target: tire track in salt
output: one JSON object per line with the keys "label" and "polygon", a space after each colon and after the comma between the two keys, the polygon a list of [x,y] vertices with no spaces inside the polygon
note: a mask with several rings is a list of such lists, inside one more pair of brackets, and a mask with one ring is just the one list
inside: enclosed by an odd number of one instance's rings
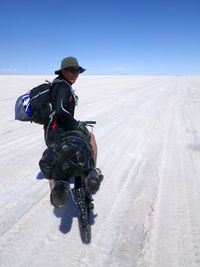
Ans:
{"label": "tire track in salt", "polygon": [[26,178],[10,190],[5,191],[0,193],[0,206],[1,210],[0,225],[0,237],[6,232],[12,228],[14,224],[28,212],[36,205],[39,203],[42,198],[46,196],[46,195],[49,190],[47,186],[44,186],[44,181],[36,180],[37,175],[33,175]]}
{"label": "tire track in salt", "polygon": [[[137,157],[133,157],[132,149],[132,146],[128,146],[126,153],[128,155],[132,155],[126,162],[125,167],[118,164],[110,175],[114,178],[106,182],[105,188],[112,188],[108,195],[103,188],[100,190],[104,190],[104,203],[109,206],[110,206],[109,202],[112,202],[111,210],[105,213],[104,224],[98,229],[94,238],[94,245],[88,254],[84,249],[77,258],[77,266],[84,266],[88,260],[91,265],[96,257],[96,261],[100,264],[96,266],[109,266],[110,256],[113,252],[112,251],[116,249],[120,251],[123,246],[115,246],[123,240],[124,246],[128,237],[128,242],[134,250],[135,257],[129,258],[130,263],[136,262],[136,259],[139,255],[142,244],[145,239],[147,226],[143,227],[146,222],[142,222],[142,218],[138,219],[138,217],[134,223],[134,218],[129,230],[125,234],[122,229],[120,234],[118,230],[124,223],[124,219],[129,212],[129,208],[134,210],[133,214],[138,214],[138,209],[137,205],[133,208],[134,203],[138,201],[142,198],[144,206],[146,206],[150,213],[152,213],[151,203],[149,206],[149,199],[144,196],[141,192],[146,185],[152,191],[151,185],[149,185],[144,176],[141,175],[138,182],[138,175],[140,172],[144,172],[148,164],[148,158],[147,160],[143,158],[145,154],[144,151],[148,149],[149,145],[152,141],[151,137],[156,128],[152,127],[156,120],[157,116],[157,110],[150,115],[148,120],[143,124],[143,128],[138,131],[139,135],[136,142],[135,147]],[[129,116],[122,126],[127,125],[125,128],[127,141],[124,140],[125,145],[133,134],[133,130],[130,126],[132,122],[126,123],[130,118]],[[120,131],[116,131],[119,136],[119,140],[123,140],[123,135]],[[109,234],[109,236],[102,240],[102,236],[104,232]],[[119,180],[120,167],[126,170],[121,174]],[[116,183],[111,187],[108,185],[113,183],[114,179],[116,179]],[[98,252],[98,255],[92,253],[93,249]],[[137,184],[140,188],[140,190],[135,189]],[[151,134],[146,135],[146,133],[151,131]],[[120,143],[123,147],[123,142]],[[147,212],[145,209],[143,213]],[[149,218],[150,214],[146,216]],[[130,227],[126,225],[125,228]],[[104,208],[108,211],[108,208]],[[105,142],[109,143],[108,140]],[[127,252],[127,254],[132,255]]]}
{"label": "tire track in salt", "polygon": [[[186,152],[183,144],[185,144],[185,138],[183,134],[183,129],[187,118],[182,119],[180,118],[183,113],[179,106],[185,107],[184,105],[180,105],[180,94],[184,94],[184,90],[180,91],[178,87],[173,93],[173,97],[171,103],[169,103],[165,117],[166,124],[165,129],[165,136],[162,155],[160,159],[160,180],[158,196],[156,205],[154,207],[154,211],[152,219],[152,229],[146,243],[137,266],[160,266],[165,267],[172,266],[199,266],[199,254],[197,249],[199,242],[199,224],[194,217],[199,201],[199,192],[197,192],[195,188],[198,184],[196,180],[193,184],[193,179],[188,179],[191,175],[191,169],[187,176],[184,170],[189,170],[184,164],[191,161],[192,167],[195,161],[190,159],[186,160],[185,155]],[[198,235],[197,239],[190,233],[194,230]],[[191,121],[192,114],[188,114],[188,117]],[[194,202],[196,207],[194,210]],[[192,243],[195,247],[191,246]],[[187,180],[187,186],[185,185]]]}

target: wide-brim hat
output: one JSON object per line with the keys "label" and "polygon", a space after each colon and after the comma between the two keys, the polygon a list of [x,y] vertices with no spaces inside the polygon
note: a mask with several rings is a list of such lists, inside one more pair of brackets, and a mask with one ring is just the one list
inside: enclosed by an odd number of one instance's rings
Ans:
{"label": "wide-brim hat", "polygon": [[68,57],[64,58],[61,62],[61,66],[60,69],[55,71],[55,74],[60,74],[62,69],[68,68],[71,67],[79,67],[80,71],[80,73],[82,73],[87,69],[82,68],[78,63],[78,60],[74,57]]}

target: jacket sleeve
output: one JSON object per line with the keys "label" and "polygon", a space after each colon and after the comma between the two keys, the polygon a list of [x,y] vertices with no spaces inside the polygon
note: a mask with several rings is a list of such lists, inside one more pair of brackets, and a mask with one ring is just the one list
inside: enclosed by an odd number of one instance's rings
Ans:
{"label": "jacket sleeve", "polygon": [[78,122],[74,119],[73,114],[70,113],[68,109],[70,94],[71,96],[70,86],[65,83],[58,83],[60,84],[56,84],[56,95],[55,108],[56,112],[57,120],[60,125],[61,126],[70,130],[72,130],[76,128],[78,124]]}

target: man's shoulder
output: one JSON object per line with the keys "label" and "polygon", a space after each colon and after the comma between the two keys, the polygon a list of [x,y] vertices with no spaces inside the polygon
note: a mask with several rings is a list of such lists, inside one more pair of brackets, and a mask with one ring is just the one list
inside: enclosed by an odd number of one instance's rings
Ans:
{"label": "man's shoulder", "polygon": [[70,85],[63,80],[57,79],[55,79],[52,84],[52,96],[53,98],[59,95],[61,96],[68,97],[71,93]]}
{"label": "man's shoulder", "polygon": [[57,78],[52,82],[53,91],[56,90],[56,91],[59,90],[59,91],[63,89],[64,90],[70,91],[70,87],[71,87],[69,83],[67,83],[67,81]]}
{"label": "man's shoulder", "polygon": [[53,83],[51,84],[56,85],[60,85],[68,87],[72,86],[69,84],[71,83],[69,83],[65,80],[60,77],[56,77],[53,81]]}

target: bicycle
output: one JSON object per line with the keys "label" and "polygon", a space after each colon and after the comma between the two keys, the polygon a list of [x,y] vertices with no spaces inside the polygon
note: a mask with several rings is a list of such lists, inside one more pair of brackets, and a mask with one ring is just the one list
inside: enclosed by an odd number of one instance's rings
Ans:
{"label": "bicycle", "polygon": [[[55,181],[55,185],[57,182],[57,189],[60,186],[63,193],[61,194],[63,199],[61,201],[60,196],[59,196],[58,201],[60,198],[61,204],[59,205],[55,205],[55,204],[52,198],[51,197],[51,202],[54,206],[58,208],[62,208],[64,207],[66,202],[67,202],[68,194],[70,191],[73,202],[76,204],[78,211],[78,220],[80,235],[83,243],[87,244],[90,243],[91,239],[91,223],[90,221],[92,212],[94,208],[92,194],[88,192],[87,187],[86,189],[85,179],[88,174],[88,171],[85,172],[81,173],[81,175],[73,177],[74,179],[75,180],[70,179],[71,182],[62,180],[59,180]],[[96,121],[82,121],[81,123],[85,126],[95,127],[92,125],[96,124]],[[91,159],[90,163],[90,168],[88,169],[93,169],[94,167],[94,163]],[[77,165],[77,169],[81,167]],[[71,184],[75,184],[73,188]],[[76,165],[73,161],[73,165],[75,166]],[[58,190],[58,196],[60,193]]]}

